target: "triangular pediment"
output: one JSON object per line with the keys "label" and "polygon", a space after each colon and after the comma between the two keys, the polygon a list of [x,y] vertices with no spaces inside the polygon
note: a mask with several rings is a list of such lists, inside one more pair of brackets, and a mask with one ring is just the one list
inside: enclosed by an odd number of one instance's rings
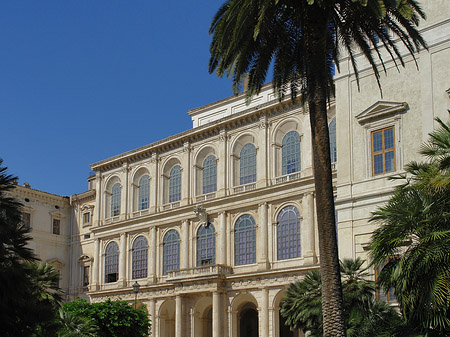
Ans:
{"label": "triangular pediment", "polygon": [[384,117],[398,113],[403,112],[408,108],[408,104],[405,102],[378,101],[362,112],[356,116],[357,121],[362,124],[372,120],[384,118]]}

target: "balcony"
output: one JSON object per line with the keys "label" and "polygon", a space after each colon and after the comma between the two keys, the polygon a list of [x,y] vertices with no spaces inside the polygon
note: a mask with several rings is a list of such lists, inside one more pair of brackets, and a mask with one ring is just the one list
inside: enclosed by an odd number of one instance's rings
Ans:
{"label": "balcony", "polygon": [[163,211],[174,209],[180,207],[181,204],[180,201],[176,201],[178,202],[175,202],[163,205]]}
{"label": "balcony", "polygon": [[200,202],[211,200],[215,198],[217,193],[213,192],[212,193],[204,194],[196,197],[195,199],[197,203]]}
{"label": "balcony", "polygon": [[113,216],[115,217],[106,218],[104,221],[104,223],[105,225],[113,223],[120,221],[120,216]]}
{"label": "balcony", "polygon": [[243,192],[252,191],[256,189],[256,183],[249,183],[251,184],[241,185],[233,188],[233,192],[234,194]]}
{"label": "balcony", "polygon": [[132,213],[132,217],[135,218],[133,217],[138,217],[143,216],[149,214],[149,210],[147,209],[144,210],[136,211]]}
{"label": "balcony", "polygon": [[279,184],[292,181],[299,180],[301,177],[301,172],[297,172],[293,173],[282,176],[275,178],[275,184]]}
{"label": "balcony", "polygon": [[179,281],[185,281],[190,279],[209,278],[221,278],[227,275],[232,273],[232,268],[228,266],[220,265],[210,265],[206,266],[203,266],[192,268],[183,269],[171,271],[168,272],[167,280],[172,282]]}

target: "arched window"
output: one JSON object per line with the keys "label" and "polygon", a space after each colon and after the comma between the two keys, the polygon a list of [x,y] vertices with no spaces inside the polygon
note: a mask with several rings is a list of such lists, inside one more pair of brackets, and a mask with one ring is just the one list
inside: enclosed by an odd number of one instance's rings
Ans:
{"label": "arched window", "polygon": [[203,165],[203,194],[212,193],[210,192],[215,192],[217,187],[217,169],[216,158],[214,155],[210,155],[204,160]]}
{"label": "arched window", "polygon": [[121,187],[120,183],[117,183],[113,185],[111,192],[111,217],[117,216],[120,215],[121,199]]}
{"label": "arched window", "polygon": [[282,144],[282,175],[290,174],[297,172],[301,170],[301,160],[300,143],[300,139],[299,134],[295,131],[290,131],[283,137]]}
{"label": "arched window", "polygon": [[180,239],[179,235],[177,231],[172,229],[168,231],[164,237],[163,242],[163,275],[167,275],[168,271],[176,270],[179,269],[180,253]]}
{"label": "arched window", "polygon": [[300,216],[299,212],[296,207],[292,206],[287,206],[282,209],[278,216],[277,223],[277,259],[281,260],[299,257],[301,255],[300,236]]}
{"label": "arched window", "polygon": [[148,254],[148,245],[147,240],[144,236],[139,236],[134,240],[132,248],[132,279],[147,278]]}
{"label": "arched window", "polygon": [[110,242],[107,246],[105,250],[105,283],[116,282],[118,279],[118,273],[119,265],[118,267],[119,261],[119,251],[118,244],[115,242]]}
{"label": "arched window", "polygon": [[200,226],[197,233],[197,266],[199,266],[215,264],[215,228],[211,223],[206,226]]}
{"label": "arched window", "polygon": [[145,175],[140,178],[139,183],[139,188],[138,186],[139,191],[138,196],[138,210],[143,210],[148,209],[149,205],[149,175]]}
{"label": "arched window", "polygon": [[169,202],[175,202],[180,200],[181,198],[181,169],[180,165],[177,165],[172,168],[170,172],[169,183]]}
{"label": "arched window", "polygon": [[331,162],[336,162],[337,160],[337,154],[336,135],[336,118],[333,118],[329,125],[329,134],[330,146],[330,150]]}
{"label": "arched window", "polygon": [[244,146],[240,152],[240,185],[256,182],[256,149],[254,145],[249,143]]}
{"label": "arched window", "polygon": [[251,264],[256,262],[256,226],[254,218],[250,215],[246,214],[239,217],[235,225],[235,265]]}

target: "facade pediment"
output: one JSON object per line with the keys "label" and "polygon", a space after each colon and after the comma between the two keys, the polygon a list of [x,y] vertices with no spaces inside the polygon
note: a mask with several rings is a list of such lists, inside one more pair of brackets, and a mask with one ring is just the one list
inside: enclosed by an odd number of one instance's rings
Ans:
{"label": "facade pediment", "polygon": [[362,112],[356,116],[356,118],[360,124],[363,124],[370,121],[387,117],[388,116],[399,113],[404,111],[408,108],[408,104],[405,102],[378,101]]}

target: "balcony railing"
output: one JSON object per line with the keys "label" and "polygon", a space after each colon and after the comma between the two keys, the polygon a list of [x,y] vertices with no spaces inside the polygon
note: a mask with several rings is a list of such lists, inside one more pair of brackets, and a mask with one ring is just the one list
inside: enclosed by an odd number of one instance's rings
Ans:
{"label": "balcony railing", "polygon": [[210,193],[197,196],[195,199],[197,203],[200,202],[210,200],[215,198],[216,197],[216,193],[214,192]]}
{"label": "balcony railing", "polygon": [[255,190],[256,188],[256,183],[250,183],[252,184],[241,185],[233,188],[233,192],[235,193],[239,193],[249,191]]}
{"label": "balcony railing", "polygon": [[171,271],[168,272],[168,280],[172,281],[177,280],[183,280],[192,278],[213,277],[219,277],[227,275],[232,273],[232,268],[228,266],[220,265],[210,265],[206,266],[203,266],[192,268],[183,269]]}
{"label": "balcony railing", "polygon": [[275,180],[275,184],[279,184],[283,183],[297,180],[301,178],[301,172],[296,172],[291,174],[290,174],[279,177],[278,176]]}
{"label": "balcony railing", "polygon": [[108,224],[115,223],[113,222],[118,222],[120,220],[120,216],[116,216],[114,217],[106,218],[104,221],[105,225]]}
{"label": "balcony railing", "polygon": [[180,207],[180,201],[176,201],[178,202],[175,202],[163,205],[163,209],[164,211],[174,209]]}
{"label": "balcony railing", "polygon": [[149,214],[149,210],[147,209],[144,210],[136,211],[132,213],[132,217],[138,217]]}

